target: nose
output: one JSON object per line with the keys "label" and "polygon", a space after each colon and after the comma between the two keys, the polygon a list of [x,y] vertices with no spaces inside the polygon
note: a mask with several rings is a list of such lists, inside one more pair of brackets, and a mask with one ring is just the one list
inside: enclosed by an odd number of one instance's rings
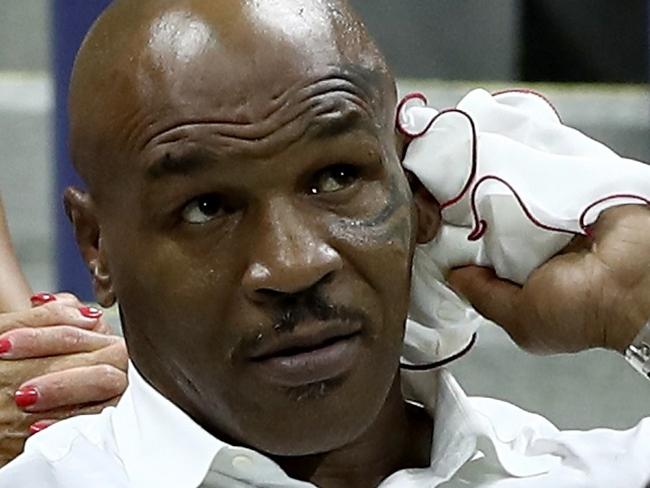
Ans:
{"label": "nose", "polygon": [[270,202],[260,217],[250,260],[243,277],[242,284],[246,294],[254,301],[265,301],[273,297],[295,294],[313,287],[330,275],[342,268],[342,259],[338,252],[327,243],[317,222],[302,213],[289,202],[278,199]]}

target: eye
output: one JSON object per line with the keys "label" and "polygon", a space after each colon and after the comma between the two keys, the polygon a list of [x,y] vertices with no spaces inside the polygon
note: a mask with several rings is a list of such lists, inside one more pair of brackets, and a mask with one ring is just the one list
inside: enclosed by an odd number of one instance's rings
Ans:
{"label": "eye", "polygon": [[212,194],[208,194],[199,197],[191,201],[183,208],[182,217],[185,222],[192,224],[204,224],[222,215],[226,211],[222,200],[218,195]]}
{"label": "eye", "polygon": [[309,193],[316,195],[326,193],[331,193],[343,190],[353,185],[359,179],[359,170],[352,165],[341,164],[329,167],[317,174],[309,188]]}

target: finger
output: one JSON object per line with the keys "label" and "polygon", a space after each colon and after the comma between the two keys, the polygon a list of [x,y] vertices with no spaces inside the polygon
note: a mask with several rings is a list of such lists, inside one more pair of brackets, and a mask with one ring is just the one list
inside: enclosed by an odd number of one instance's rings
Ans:
{"label": "finger", "polygon": [[[66,305],[80,309],[88,306],[82,302],[73,294],[64,292],[54,294],[46,293],[39,293],[31,297],[32,307],[40,306],[55,301],[60,304]],[[103,316],[98,319],[96,326],[91,329],[91,330],[105,334],[109,334],[113,333],[113,329]],[[98,310],[97,307],[91,307]]]}
{"label": "finger", "polygon": [[69,325],[87,329],[91,329],[96,326],[99,319],[102,315],[101,310],[93,307],[73,307],[54,301],[41,306],[20,312],[0,314],[0,334],[13,329],[43,327],[59,325]]}
{"label": "finger", "polygon": [[92,415],[101,413],[105,408],[117,405],[121,398],[121,394],[102,402],[86,404],[82,405],[66,406],[50,410],[45,412],[29,413],[24,414],[34,419],[34,423],[44,420],[48,420],[52,419],[55,423],[65,419],[82,415]]}
{"label": "finger", "polygon": [[85,305],[74,295],[66,292],[53,293],[45,292],[34,294],[30,299],[32,307],[37,307],[56,301],[59,303],[70,306],[79,308]]}
{"label": "finger", "polygon": [[[31,298],[32,307],[42,306],[43,305],[55,301],[60,304],[66,305],[80,309],[82,309],[87,306],[74,295],[70,293],[64,292],[53,294],[45,292],[33,295]],[[109,323],[102,317],[100,317],[97,322],[96,326],[90,330],[106,334],[113,334],[113,329]],[[95,306],[90,308],[96,309],[98,314],[99,310]]]}
{"label": "finger", "polygon": [[34,307],[43,305],[57,300],[56,295],[48,292],[42,292],[34,294],[30,298],[31,306]]}
{"label": "finger", "polygon": [[59,292],[55,295],[57,300],[63,303],[78,307],[83,306],[83,304],[76,295],[66,292]]}
{"label": "finger", "polygon": [[0,350],[0,359],[12,360],[43,357],[90,352],[107,347],[117,342],[119,338],[71,326],[52,326],[44,328],[26,328],[13,330],[0,335],[0,344],[5,344]]}
{"label": "finger", "polygon": [[95,360],[99,360],[103,363],[112,365],[121,370],[126,372],[128,368],[128,363],[129,359],[126,344],[123,338],[118,338],[118,340],[112,345],[93,353]]}
{"label": "finger", "polygon": [[[50,358],[44,358],[28,359],[16,362],[7,362],[7,364],[19,364],[23,361],[35,362],[39,367],[35,371],[39,371],[38,377],[73,369],[99,365],[110,365],[126,373],[128,366],[128,356],[124,338],[113,336],[115,341],[112,345],[92,352],[57,356]],[[23,376],[22,384],[30,383],[29,376]],[[35,374],[32,378],[36,378]]]}
{"label": "finger", "polygon": [[127,387],[127,378],[125,372],[113,366],[106,364],[73,369],[50,374],[33,380],[21,386],[14,396],[17,406],[27,412],[43,412],[63,407],[104,402],[121,395]]}
{"label": "finger", "polygon": [[467,298],[470,302],[481,315],[505,328],[512,335],[516,335],[518,331],[521,287],[509,281],[500,279],[492,269],[474,266],[468,266],[452,270],[448,277],[448,283],[457,292]]}
{"label": "finger", "polygon": [[92,331],[106,335],[114,335],[115,333],[112,327],[106,319],[103,316],[98,319],[96,326],[92,330]]}

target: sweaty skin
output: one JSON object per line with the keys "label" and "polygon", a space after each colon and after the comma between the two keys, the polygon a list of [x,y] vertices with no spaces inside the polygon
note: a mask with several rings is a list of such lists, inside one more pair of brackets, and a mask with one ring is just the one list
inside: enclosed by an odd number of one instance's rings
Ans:
{"label": "sweaty skin", "polygon": [[[397,469],[428,464],[432,421],[420,410],[406,406],[401,395],[398,364],[408,300],[410,269],[414,245],[432,240],[439,226],[438,206],[413,177],[408,181],[398,162],[404,148],[394,135],[395,86],[384,62],[362,26],[341,0],[116,0],[92,30],[77,60],[71,90],[71,144],[74,161],[89,190],[68,189],[66,203],[81,251],[93,275],[97,296],[103,305],[120,303],[130,357],[147,380],[209,431],[226,440],[268,453],[291,475],[323,487],[374,486]],[[524,348],[556,352],[602,346],[622,350],[649,315],[650,212],[645,206],[610,209],[594,226],[592,239],[549,260],[523,288],[496,278],[488,270],[472,267],[454,271],[449,280],[485,315],[501,323]],[[278,347],[322,331],[336,332],[338,344],[346,344],[347,360],[326,372],[308,362],[288,374],[273,364],[297,362],[295,348],[278,357]]]}
{"label": "sweaty skin", "polygon": [[[399,161],[400,144],[394,133],[395,84],[385,64],[363,27],[343,2],[314,0],[264,1],[117,1],[94,26],[77,59],[71,90],[71,146],[76,167],[88,186],[88,193],[70,188],[65,199],[83,255],[93,273],[97,296],[104,306],[119,301],[130,357],[147,380],[215,436],[268,453],[293,476],[324,486],[373,486],[397,469],[428,465],[433,421],[418,408],[407,406],[402,397],[398,368],[409,294],[411,260],[415,244],[433,239],[438,226],[438,207],[415,181],[411,189]],[[302,335],[330,330],[346,336],[351,359],[342,371],[318,379],[319,370],[279,376],[263,361],[275,347]]]}

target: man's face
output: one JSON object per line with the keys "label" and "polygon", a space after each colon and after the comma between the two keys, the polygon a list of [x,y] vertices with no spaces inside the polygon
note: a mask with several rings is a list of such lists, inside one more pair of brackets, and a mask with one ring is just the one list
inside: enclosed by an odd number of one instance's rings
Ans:
{"label": "man's face", "polygon": [[396,152],[391,110],[382,103],[374,76],[357,67],[317,63],[310,59],[243,62],[208,47],[189,59],[153,51],[138,72],[137,99],[125,99],[121,118],[112,119],[104,138],[112,143],[116,160],[112,181],[106,182],[104,196],[96,199],[100,233],[99,250],[106,261],[122,311],[130,353],[135,365],[160,391],[212,432],[272,454],[293,455],[327,451],[355,440],[375,418],[389,395],[399,390],[397,372],[408,299],[415,219],[411,195]]}

